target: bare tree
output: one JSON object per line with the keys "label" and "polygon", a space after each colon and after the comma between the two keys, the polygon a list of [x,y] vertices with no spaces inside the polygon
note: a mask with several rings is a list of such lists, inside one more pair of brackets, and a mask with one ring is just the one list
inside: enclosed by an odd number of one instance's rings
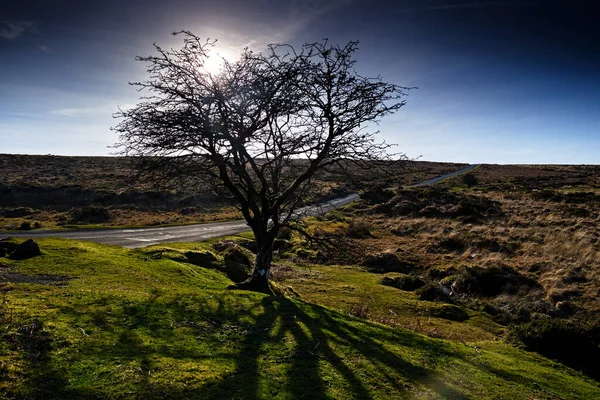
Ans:
{"label": "bare tree", "polygon": [[204,65],[215,42],[202,40],[191,32],[181,30],[184,40],[182,48],[165,50],[155,44],[156,55],[136,58],[148,64],[149,80],[131,84],[150,94],[133,108],[120,111],[116,116],[123,119],[113,129],[120,134],[118,146],[122,155],[134,156],[138,161],[140,174],[157,182],[172,179],[198,185],[210,185],[218,193],[231,199],[238,207],[254,233],[257,244],[257,254],[253,275],[236,287],[271,293],[268,281],[273,254],[273,242],[281,227],[293,225],[299,216],[296,212],[306,195],[314,188],[313,181],[318,172],[333,166],[346,169],[353,163],[371,164],[376,161],[389,159],[388,144],[376,140],[376,132],[366,130],[365,123],[375,122],[403,106],[407,88],[384,82],[381,78],[365,78],[355,72],[353,55],[357,48],[357,41],[342,47],[329,45],[327,41],[305,45],[298,52],[288,45],[270,45],[267,52],[257,54],[245,49],[237,61],[223,60],[221,71],[213,74],[204,69]]}

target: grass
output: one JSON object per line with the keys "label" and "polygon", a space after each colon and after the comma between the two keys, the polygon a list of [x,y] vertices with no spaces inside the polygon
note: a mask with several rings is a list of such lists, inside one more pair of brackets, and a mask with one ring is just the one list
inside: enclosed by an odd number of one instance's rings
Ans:
{"label": "grass", "polygon": [[[569,368],[490,338],[485,328],[468,324],[467,330],[481,334],[461,341],[433,338],[399,327],[387,326],[351,316],[339,305],[344,298],[354,302],[357,290],[375,293],[374,309],[393,307],[398,313],[415,300],[365,278],[372,275],[358,269],[324,267],[307,271],[319,277],[312,282],[323,282],[329,294],[319,297],[319,288],[314,289],[314,298],[294,299],[223,289],[232,282],[217,271],[174,260],[181,250],[208,249],[209,243],[174,245],[171,250],[160,245],[143,250],[127,250],[111,246],[57,239],[38,240],[44,255],[23,261],[0,260],[3,271],[0,358],[0,396],[7,398],[179,398],[287,399],[308,398],[514,398],[518,399],[599,398],[600,390],[598,384]],[[32,278],[29,283],[15,283],[15,273]],[[299,282],[290,282],[301,292],[310,292]],[[166,250],[161,258],[151,257],[159,247]],[[308,270],[301,268],[296,279]],[[348,291],[343,285],[357,287]]]}

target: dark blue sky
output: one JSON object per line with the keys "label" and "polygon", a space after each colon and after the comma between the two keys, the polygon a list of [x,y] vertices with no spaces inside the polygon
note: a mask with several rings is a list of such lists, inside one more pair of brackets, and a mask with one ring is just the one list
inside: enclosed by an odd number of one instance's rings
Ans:
{"label": "dark blue sky", "polygon": [[364,0],[152,1],[37,1],[19,0],[0,3],[0,153],[106,155],[117,138],[108,128],[116,123],[111,117],[117,106],[126,107],[136,102],[139,94],[126,83],[144,78],[144,65],[134,61],[134,56],[150,54],[153,41],[164,47],[177,46],[179,41],[170,35],[173,30],[188,29],[201,36],[219,39],[217,53],[230,58],[246,45],[261,51],[266,44],[284,42],[296,45],[327,38],[336,43],[360,40],[357,70],[366,75],[379,75],[389,82],[420,88],[411,92],[406,107],[380,123],[381,137],[398,145],[397,150],[426,160],[513,163],[600,163],[600,10],[595,1],[516,0],[512,1],[443,0]]}

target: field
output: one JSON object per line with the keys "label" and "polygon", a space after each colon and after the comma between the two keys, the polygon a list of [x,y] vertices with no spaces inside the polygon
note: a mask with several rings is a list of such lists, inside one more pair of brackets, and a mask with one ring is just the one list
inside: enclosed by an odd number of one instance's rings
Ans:
{"label": "field", "polygon": [[[466,332],[459,340],[437,339],[411,330],[370,322],[336,307],[335,302],[354,298],[352,287],[359,291],[381,286],[373,307],[387,307],[384,301],[393,302],[396,310],[414,301],[413,294],[377,284],[371,273],[352,267],[300,267],[294,278],[323,282],[313,293],[317,294],[330,286],[324,308],[298,284],[303,299],[224,290],[231,281],[216,267],[208,268],[191,263],[190,251],[198,255],[216,251],[209,243],[186,244],[135,250],[64,240],[39,240],[44,255],[20,261],[3,260],[0,391],[3,398],[233,398],[237,399],[270,398],[513,398],[517,399],[598,398],[600,386],[576,371],[498,340],[488,330],[489,317],[464,309],[473,321],[463,327],[445,317],[420,317],[439,321],[439,328]],[[422,301],[414,310],[425,312],[439,306],[434,302]]]}
{"label": "field", "polygon": [[[143,184],[135,180],[135,172],[130,159],[114,157],[74,157],[15,155],[0,154],[0,230],[55,228],[154,226],[168,224],[198,223],[242,218],[241,214],[230,204],[221,200],[205,187],[178,187],[174,185],[157,188],[147,183]],[[399,185],[417,182],[459,169],[462,164],[423,162],[407,162],[399,166],[398,174],[392,183]],[[323,188],[322,198],[338,196],[377,182],[379,170],[353,177],[323,176],[318,182]]]}
{"label": "field", "polygon": [[[363,184],[362,200],[306,222],[314,240],[284,231],[278,241],[272,276],[278,296],[224,290],[229,285],[246,277],[253,259],[251,234],[197,243],[183,243],[132,250],[75,241],[51,239],[38,240],[43,254],[23,260],[0,257],[0,336],[0,398],[448,398],[583,399],[600,398],[599,344],[600,340],[600,247],[598,225],[600,213],[598,166],[511,166],[481,165],[471,173],[480,181],[469,190],[459,175],[430,188],[388,190],[392,186],[420,181],[462,166],[442,163],[415,163],[401,180],[366,177],[342,183],[323,176],[321,182],[351,190]],[[4,211],[30,205],[2,203]],[[121,205],[103,205],[113,215]],[[103,168],[95,166],[85,184]],[[5,186],[22,187],[17,179]]]}

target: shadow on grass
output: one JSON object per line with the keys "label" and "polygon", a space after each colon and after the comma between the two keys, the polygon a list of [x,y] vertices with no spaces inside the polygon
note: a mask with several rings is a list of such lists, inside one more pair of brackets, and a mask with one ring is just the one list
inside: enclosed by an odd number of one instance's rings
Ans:
{"label": "shadow on grass", "polygon": [[[370,324],[318,306],[276,297],[265,297],[255,294],[216,292],[204,297],[189,295],[165,298],[158,295],[139,301],[124,301],[117,306],[111,302],[111,311],[103,310],[65,308],[60,311],[86,336],[76,343],[67,344],[60,353],[59,342],[46,343],[44,353],[38,360],[27,364],[28,379],[24,385],[30,395],[22,398],[184,398],[207,399],[228,398],[238,399],[277,398],[318,399],[346,397],[365,399],[375,397],[411,397],[415,389],[429,396],[457,399],[468,397],[439,379],[435,371],[438,364],[449,358],[465,358],[463,353],[455,352],[446,343],[408,332]],[[418,360],[418,364],[405,358],[402,353]]]}

